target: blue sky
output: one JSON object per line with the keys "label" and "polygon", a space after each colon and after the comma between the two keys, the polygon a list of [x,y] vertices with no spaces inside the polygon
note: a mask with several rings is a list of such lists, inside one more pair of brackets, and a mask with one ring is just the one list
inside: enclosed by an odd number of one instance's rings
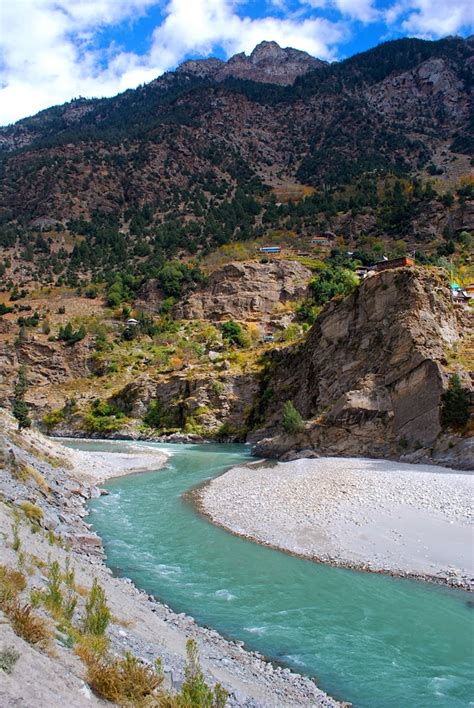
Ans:
{"label": "blue sky", "polygon": [[151,80],[190,57],[218,56],[224,59],[239,51],[250,53],[255,45],[265,39],[304,50],[323,59],[338,60],[374,46],[382,41],[403,36],[413,36],[434,39],[451,34],[467,35],[473,32],[473,0],[0,0],[0,124],[6,124],[77,96],[109,96]]}

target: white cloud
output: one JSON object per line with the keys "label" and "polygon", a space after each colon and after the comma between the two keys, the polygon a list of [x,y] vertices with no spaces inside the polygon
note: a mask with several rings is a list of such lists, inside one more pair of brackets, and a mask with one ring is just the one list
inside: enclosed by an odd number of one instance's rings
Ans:
{"label": "white cloud", "polygon": [[409,33],[431,37],[440,37],[456,33],[467,27],[474,27],[474,6],[471,0],[413,0],[404,7],[407,14],[401,25],[402,30]]}
{"label": "white cloud", "polygon": [[334,9],[341,13],[342,17],[347,17],[354,20],[358,20],[364,23],[369,23],[374,21],[380,16],[380,12],[375,7],[375,0],[302,0],[304,4],[314,8]]}
{"label": "white cloud", "polygon": [[143,12],[155,0],[18,0],[0,3],[0,22],[4,30],[0,37],[0,60],[1,74],[0,105],[0,124],[8,123],[54,104],[63,102],[79,95],[110,95],[162,73],[162,66],[151,67],[134,54],[125,54],[117,50],[106,66],[102,66],[103,52],[98,51],[93,42],[97,30]]}

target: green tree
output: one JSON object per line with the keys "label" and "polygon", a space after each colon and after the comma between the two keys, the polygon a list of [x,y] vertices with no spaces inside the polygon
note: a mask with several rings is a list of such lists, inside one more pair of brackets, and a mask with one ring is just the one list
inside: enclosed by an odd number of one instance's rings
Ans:
{"label": "green tree", "polygon": [[442,395],[442,403],[441,418],[444,426],[458,428],[463,426],[469,421],[469,411],[471,394],[469,390],[462,386],[460,378],[458,374],[452,374],[447,391]]}
{"label": "green tree", "polygon": [[226,340],[233,344],[240,346],[246,346],[246,339],[244,331],[241,325],[233,320],[229,320],[222,325],[222,337]]}
{"label": "green tree", "polygon": [[323,305],[336,296],[346,296],[358,285],[359,280],[356,274],[349,269],[337,266],[329,266],[320,271],[315,279],[311,281],[310,286],[313,298],[317,305]]}
{"label": "green tree", "polygon": [[29,416],[29,410],[28,405],[25,401],[20,399],[16,399],[13,403],[12,411],[14,416],[18,422],[18,430],[22,430],[23,428],[27,428],[31,426],[32,422]]}
{"label": "green tree", "polygon": [[19,370],[18,376],[13,391],[14,395],[12,407],[12,412],[18,423],[18,430],[22,430],[24,428],[30,427],[32,422],[29,416],[29,408],[27,403],[25,402],[24,397],[28,387],[28,382],[26,372],[26,368],[22,365]]}
{"label": "green tree", "polygon": [[295,434],[302,431],[304,428],[304,422],[299,412],[295,407],[291,400],[284,403],[282,414],[282,426],[285,431],[290,434]]}

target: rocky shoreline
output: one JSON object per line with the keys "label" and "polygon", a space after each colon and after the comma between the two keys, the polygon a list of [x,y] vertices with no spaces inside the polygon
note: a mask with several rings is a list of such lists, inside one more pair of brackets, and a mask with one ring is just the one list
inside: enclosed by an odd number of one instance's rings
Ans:
{"label": "rocky shoreline", "polygon": [[[466,590],[474,590],[474,573],[470,563],[472,559],[472,505],[474,476],[438,467],[353,458],[321,458],[316,460],[302,459],[287,463],[262,461],[235,468],[189,492],[187,497],[197,510],[215,524],[236,535],[299,557],[344,568],[432,582]],[[410,474],[409,485],[415,487],[412,494],[401,476],[396,478],[396,468]],[[436,486],[430,500],[425,484]],[[372,472],[363,468],[373,466]]]}
{"label": "rocky shoreline", "polygon": [[[69,555],[80,584],[89,588],[95,576],[104,588],[114,619],[109,629],[112,648],[118,655],[130,650],[145,663],[153,663],[157,656],[161,657],[168,687],[178,689],[183,681],[186,655],[185,642],[192,637],[198,642],[201,664],[207,680],[212,684],[218,681],[229,691],[228,706],[258,707],[308,705],[331,708],[342,704],[322,692],[311,679],[269,662],[257,652],[246,651],[242,642],[227,640],[215,631],[198,625],[191,617],[173,612],[170,608],[136,587],[128,579],[115,577],[105,564],[102,543],[84,520],[86,499],[102,492],[97,485],[108,476],[161,467],[167,460],[161,455],[148,462],[142,458],[148,454],[140,450],[136,466],[132,469],[127,455],[111,453],[109,467],[104,471],[105,453],[84,453],[64,448],[32,430],[17,435],[10,419],[2,414],[5,433],[0,433],[4,468],[13,460],[16,465],[33,467],[43,481],[43,494],[32,488],[29,480],[16,479],[14,475],[0,474],[0,533],[7,542],[1,545],[0,562],[10,565],[16,564],[16,555],[8,540],[11,534],[12,510],[21,506],[22,500],[33,499],[42,510],[41,531],[33,533],[29,523],[22,523],[20,530],[22,548],[43,563],[58,560],[63,567]],[[16,646],[22,655],[14,672],[0,689],[0,704],[26,706],[33,703],[40,708],[100,705],[84,682],[84,667],[71,651],[66,652],[59,640],[55,642],[56,658],[44,655],[14,635],[8,625],[0,623],[0,642]],[[44,586],[46,579],[39,569],[29,580],[36,587]],[[51,533],[62,541],[51,546]],[[98,458],[93,457],[99,454],[102,474],[97,473]],[[89,459],[89,470],[81,469]]]}

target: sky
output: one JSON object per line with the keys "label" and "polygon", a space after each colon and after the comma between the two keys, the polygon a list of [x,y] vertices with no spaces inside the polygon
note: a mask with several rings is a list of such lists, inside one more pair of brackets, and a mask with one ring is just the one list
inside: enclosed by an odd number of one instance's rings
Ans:
{"label": "sky", "polygon": [[5,125],[49,107],[79,97],[97,97],[110,96],[150,81],[188,58],[215,56],[225,59],[238,52],[250,53],[261,40],[274,40],[284,47],[291,46],[328,61],[339,60],[387,40],[407,36],[435,39],[449,35],[467,36],[473,32],[474,4],[471,0],[0,0],[0,125]]}

